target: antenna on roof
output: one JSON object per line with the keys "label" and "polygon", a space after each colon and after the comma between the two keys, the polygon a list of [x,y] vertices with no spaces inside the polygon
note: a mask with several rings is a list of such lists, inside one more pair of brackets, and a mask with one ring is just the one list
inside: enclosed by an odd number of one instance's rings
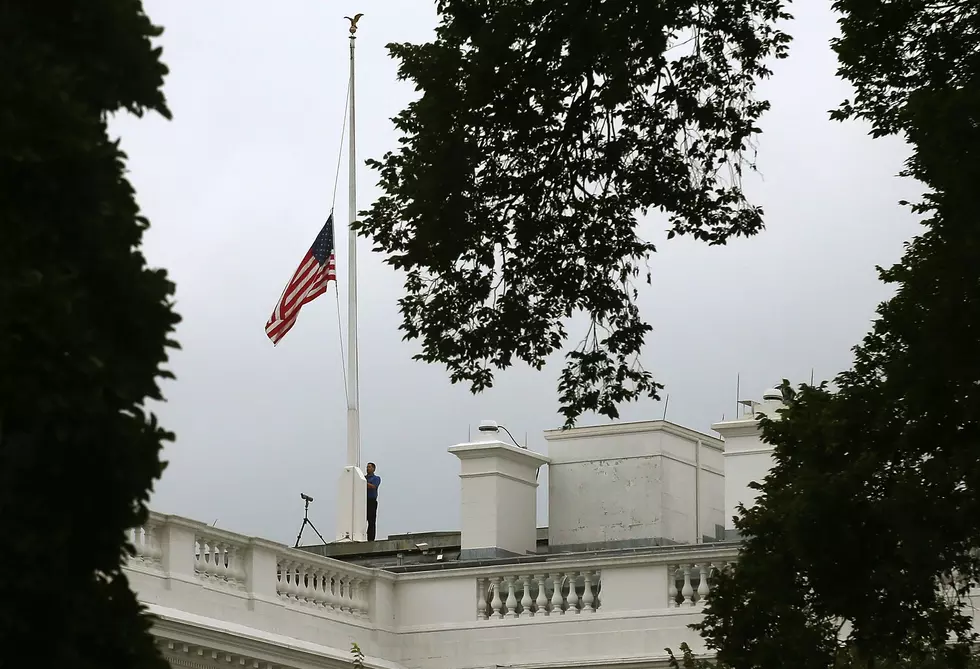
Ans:
{"label": "antenna on roof", "polygon": [[528,448],[528,433],[526,430],[525,434],[525,438],[524,445],[525,450],[529,449]]}
{"label": "antenna on roof", "polygon": [[667,393],[665,399],[663,416],[662,420],[666,421],[667,411],[669,403],[669,393]]}
{"label": "antenna on roof", "polygon": [[810,386],[812,387],[814,382],[814,368],[811,368]]}
{"label": "antenna on roof", "polygon": [[471,434],[471,426],[472,425],[468,424],[468,433],[467,442],[471,442],[472,441]]}
{"label": "antenna on roof", "polygon": [[740,397],[740,373],[737,373],[736,390],[736,420],[738,417]]}

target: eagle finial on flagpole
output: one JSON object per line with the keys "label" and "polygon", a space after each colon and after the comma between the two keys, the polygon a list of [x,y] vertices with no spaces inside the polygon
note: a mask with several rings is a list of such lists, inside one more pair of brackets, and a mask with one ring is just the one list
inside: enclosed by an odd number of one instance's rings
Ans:
{"label": "eagle finial on flagpole", "polygon": [[350,24],[349,32],[353,35],[356,33],[358,20],[365,14],[361,13],[357,13],[353,18],[345,16],[345,18],[350,21],[351,25]]}

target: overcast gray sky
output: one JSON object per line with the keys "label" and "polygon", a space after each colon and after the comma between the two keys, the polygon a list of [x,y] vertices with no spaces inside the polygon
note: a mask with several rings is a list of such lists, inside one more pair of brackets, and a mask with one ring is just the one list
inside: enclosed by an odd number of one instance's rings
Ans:
{"label": "overcast gray sky", "polygon": [[[363,161],[396,146],[390,119],[414,97],[411,85],[396,81],[396,63],[386,56],[386,42],[428,40],[436,23],[433,0],[293,0],[282,4],[247,0],[144,0],[152,20],[165,27],[163,56],[171,71],[165,87],[175,120],[119,118],[113,125],[130,157],[131,178],[151,225],[144,247],[151,264],[166,267],[176,284],[182,349],[171,361],[178,380],[165,385],[168,403],[157,408],[161,419],[178,437],[164,452],[170,464],[151,501],[155,510],[192,517],[227,529],[291,543],[302,518],[301,490],[316,497],[310,516],[330,541],[334,536],[334,484],[345,462],[345,398],[336,301],[332,293],[306,306],[297,325],[276,349],[262,330],[279,294],[329,212],[339,147],[348,62],[345,13],[364,12],[358,39],[358,154]],[[775,64],[775,75],[760,91],[773,102],[759,144],[760,177],[750,177],[748,190],[766,210],[767,230],[754,238],[712,248],[685,238],[664,242],[652,260],[653,284],[641,293],[643,312],[654,327],[644,361],[669,391],[668,419],[702,431],[735,410],[736,375],[741,374],[742,396],[756,397],[785,376],[796,381],[829,378],[851,363],[850,349],[866,333],[877,303],[887,296],[873,266],[894,262],[918,226],[896,201],[919,193],[919,185],[896,178],[907,149],[900,141],[871,140],[864,125],[831,123],[826,113],[850,92],[835,76],[836,63],[828,44],[837,27],[826,2],[795,4],[791,58]],[[378,538],[390,533],[459,527],[458,462],[445,449],[467,439],[468,427],[488,417],[500,421],[535,450],[546,452],[542,431],[560,425],[554,388],[561,361],[540,373],[519,368],[500,375],[496,389],[477,397],[449,383],[443,368],[411,361],[416,346],[401,341],[396,303],[402,282],[362,240],[359,248],[362,452],[382,477]],[[662,418],[664,405],[648,401],[625,407],[623,420]],[[366,208],[377,193],[373,172],[359,170],[359,208]],[[346,221],[346,177],[340,174],[337,220]],[[642,229],[657,243],[665,239],[659,221],[647,220]],[[539,521],[547,523],[545,476],[539,495]],[[346,268],[346,243],[337,243],[341,279]],[[589,416],[581,424],[606,422]]]}

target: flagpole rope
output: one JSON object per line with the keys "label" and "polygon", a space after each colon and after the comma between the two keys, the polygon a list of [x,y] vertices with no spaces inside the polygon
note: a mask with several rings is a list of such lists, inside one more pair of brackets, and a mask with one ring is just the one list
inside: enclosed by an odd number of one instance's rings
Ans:
{"label": "flagpole rope", "polygon": [[[341,136],[339,143],[338,157],[332,196],[330,213],[332,217],[335,207],[336,199],[343,154],[343,145],[346,134],[347,117],[349,112],[351,81],[348,77],[348,89],[346,94]],[[350,398],[348,390],[346,358],[343,339],[344,335],[342,324],[338,282],[335,278],[334,283],[337,313],[337,321],[339,333],[339,340],[342,362],[342,367],[347,408],[350,409]]]}
{"label": "flagpole rope", "polygon": [[342,366],[344,382],[345,394],[347,401],[348,409],[350,404],[349,396],[347,390],[347,374],[345,354],[343,342],[343,329],[341,317],[341,313],[339,295],[339,288],[335,279],[334,283],[337,312],[338,317],[337,321],[339,333],[339,340],[342,359]]}
{"label": "flagpole rope", "polygon": [[346,135],[346,126],[350,103],[349,96],[351,81],[349,77],[344,112],[341,136],[340,140],[335,178],[331,203],[331,212],[333,212],[335,205],[342,159],[343,153],[343,142]]}

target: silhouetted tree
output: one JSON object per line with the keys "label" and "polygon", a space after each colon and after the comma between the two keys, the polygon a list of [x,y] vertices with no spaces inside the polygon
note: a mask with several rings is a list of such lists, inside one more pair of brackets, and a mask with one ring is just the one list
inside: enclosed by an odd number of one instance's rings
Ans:
{"label": "silhouetted tree", "polygon": [[743,168],[751,166],[749,147],[768,102],[752,97],[757,82],[770,75],[769,58],[786,56],[789,37],[776,27],[786,16],[783,0],[673,0],[666,2],[571,0],[524,0],[517,2],[438,0],[440,22],[432,43],[389,45],[390,54],[400,62],[399,77],[413,82],[422,95],[393,120],[402,135],[400,148],[369,164],[378,170],[384,194],[364,216],[360,227],[393,266],[406,272],[406,295],[400,302],[405,338],[421,340],[420,360],[446,364],[453,382],[466,382],[475,393],[492,386],[494,372],[520,360],[540,370],[548,355],[565,347],[567,319],[584,312],[591,322],[580,343],[568,350],[559,386],[561,409],[569,425],[586,410],[617,417],[619,403],[657,394],[661,387],[637,360],[649,326],[636,308],[634,283],[655,247],[637,235],[637,214],[654,209],[668,214],[670,236],[687,234],[711,244],[723,244],[732,236],[756,234],[763,226],[762,209],[747,202],[739,184]]}
{"label": "silhouetted tree", "polygon": [[87,0],[69,3],[4,2],[0,11],[0,509],[0,644],[6,659],[28,651],[44,666],[86,669],[166,667],[148,631],[150,625],[120,569],[128,550],[125,531],[144,520],[151,483],[161,474],[160,447],[169,436],[142,407],[147,398],[160,399],[158,382],[177,317],[171,306],[173,287],[163,271],[149,269],[138,247],[148,223],[141,215],[125,175],[125,156],[107,134],[107,117],[122,109],[138,115],[150,110],[170,117],[161,88],[166,70],[150,40],[161,32],[144,15],[140,0]]}
{"label": "silhouetted tree", "polygon": [[[923,217],[924,231],[908,243],[902,260],[879,274],[897,293],[880,306],[872,330],[856,348],[854,366],[836,377],[837,392],[804,386],[793,395],[780,420],[762,419],[763,438],[775,446],[775,467],[761,485],[758,504],[735,522],[745,539],[735,570],[721,574],[708,601],[702,633],[724,663],[737,669],[781,667],[828,669],[843,653],[875,667],[965,667],[973,634],[968,593],[980,576],[980,278],[980,3],[921,0],[837,0],[842,35],[833,45],[840,59],[840,73],[857,91],[833,116],[868,120],[875,136],[905,135],[913,151],[904,173],[929,188],[921,201],[910,206]],[[838,631],[845,632],[846,644],[838,643]]]}

